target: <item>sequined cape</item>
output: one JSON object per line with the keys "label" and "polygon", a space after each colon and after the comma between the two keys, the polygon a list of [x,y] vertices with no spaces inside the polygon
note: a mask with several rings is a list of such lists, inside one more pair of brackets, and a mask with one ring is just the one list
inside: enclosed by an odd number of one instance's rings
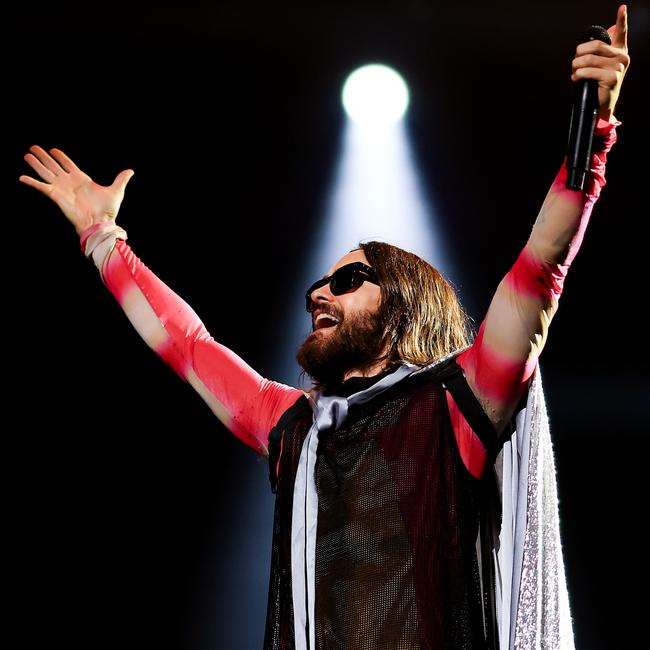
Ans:
{"label": "sequined cape", "polygon": [[575,650],[572,622],[561,542],[557,485],[553,448],[539,364],[532,378],[525,406],[515,414],[515,431],[506,441],[497,459],[496,467],[500,480],[502,521],[499,534],[499,543],[493,554],[496,569],[497,621],[499,632],[499,650]]}

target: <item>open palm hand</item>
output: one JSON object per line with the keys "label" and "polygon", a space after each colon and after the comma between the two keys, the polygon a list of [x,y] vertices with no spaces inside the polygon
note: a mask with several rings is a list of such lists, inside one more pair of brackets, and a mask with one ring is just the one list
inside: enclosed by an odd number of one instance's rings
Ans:
{"label": "open palm hand", "polygon": [[20,176],[19,180],[43,193],[56,203],[80,235],[89,227],[97,223],[115,221],[123,198],[126,185],[135,172],[129,169],[122,171],[110,186],[102,186],[94,182],[91,177],[79,169],[75,163],[59,149],[51,149],[49,153],[35,144],[24,157],[27,162],[42,180],[38,180],[26,175]]}

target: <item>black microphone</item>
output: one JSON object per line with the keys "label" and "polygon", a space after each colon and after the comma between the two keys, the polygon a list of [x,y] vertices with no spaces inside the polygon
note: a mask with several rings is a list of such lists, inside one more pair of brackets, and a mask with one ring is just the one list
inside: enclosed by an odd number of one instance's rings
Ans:
{"label": "black microphone", "polygon": [[[567,175],[566,188],[573,190],[582,190],[586,173],[590,162],[593,135],[598,113],[598,82],[593,79],[585,79],[578,82],[571,118],[569,133],[568,148],[566,164],[567,168]],[[606,29],[600,26],[591,26],[584,34],[579,43],[583,43],[593,40],[600,40],[611,46],[611,39]]]}

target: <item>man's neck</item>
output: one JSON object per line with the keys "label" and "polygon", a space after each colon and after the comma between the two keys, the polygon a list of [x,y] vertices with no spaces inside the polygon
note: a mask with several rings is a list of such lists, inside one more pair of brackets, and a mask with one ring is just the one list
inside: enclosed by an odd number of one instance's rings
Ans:
{"label": "man's neck", "polygon": [[345,373],[343,380],[344,382],[354,377],[364,377],[366,378],[375,376],[383,372],[387,369],[388,365],[387,361],[384,358],[375,362],[371,365],[362,369],[353,369]]}
{"label": "man's neck", "polygon": [[340,396],[347,397],[354,393],[367,389],[375,383],[382,380],[386,376],[395,370],[392,364],[383,363],[374,364],[373,368],[367,368],[360,370],[348,371],[340,383],[323,388],[324,395],[331,395],[335,394]]}
{"label": "man's neck", "polygon": [[362,377],[367,378],[375,376],[387,370],[391,365],[387,358],[389,355],[389,346],[385,341],[383,348],[377,360],[369,365],[362,368],[352,369],[346,372],[343,378],[343,382],[354,377]]}

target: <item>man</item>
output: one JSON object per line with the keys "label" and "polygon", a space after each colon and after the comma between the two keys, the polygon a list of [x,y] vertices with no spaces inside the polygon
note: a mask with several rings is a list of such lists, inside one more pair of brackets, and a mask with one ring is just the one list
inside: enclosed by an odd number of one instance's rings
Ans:
{"label": "man", "polygon": [[[499,287],[472,345],[465,315],[451,287],[437,271],[416,256],[384,243],[367,242],[345,255],[306,292],[306,307],[312,318],[312,331],[298,351],[298,360],[316,382],[308,393],[263,378],[210,336],[196,314],[136,258],[115,220],[132,170],[122,171],[109,188],[97,185],[61,151],[32,147],[25,159],[42,180],[22,175],[20,180],[54,199],[80,235],[83,252],[94,260],[104,282],[147,343],[201,394],[212,410],[237,437],[268,459],[276,502],[265,648],[375,649],[525,647],[573,647],[556,520],[538,536],[533,522],[558,513],[527,502],[545,477],[542,466],[545,440],[537,409],[540,404],[537,364],[569,268],[581,243],[594,204],[603,185],[606,154],[616,140],[614,109],[628,64],[626,7],[620,6],[610,46],[596,40],[578,46],[571,79],[597,79],[599,88],[599,118],[590,170],[583,191],[566,190],[564,167],[550,188],[525,247]],[[530,447],[523,470],[501,455],[501,499],[495,498],[493,470],[500,447],[511,444]],[[504,514],[512,506],[505,482],[515,483],[524,476],[524,508],[532,510],[521,525]],[[501,536],[495,526],[503,506]]]}

